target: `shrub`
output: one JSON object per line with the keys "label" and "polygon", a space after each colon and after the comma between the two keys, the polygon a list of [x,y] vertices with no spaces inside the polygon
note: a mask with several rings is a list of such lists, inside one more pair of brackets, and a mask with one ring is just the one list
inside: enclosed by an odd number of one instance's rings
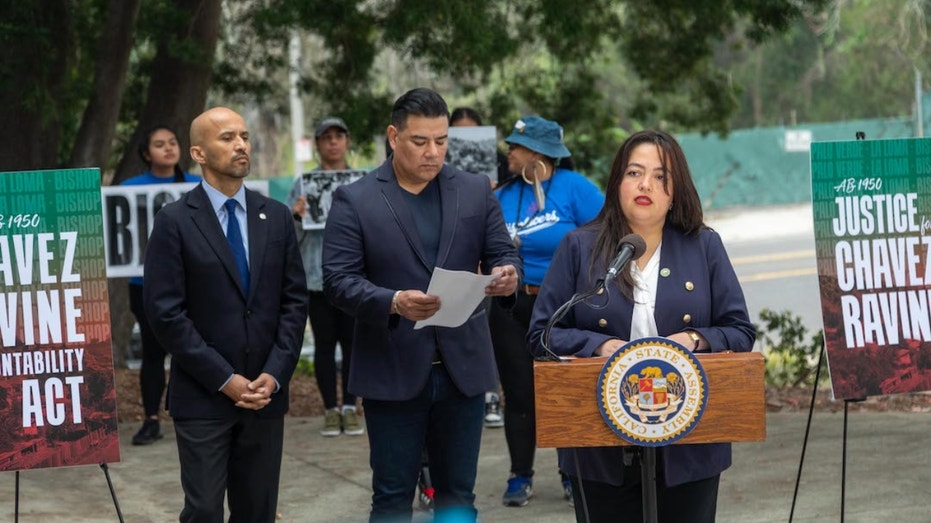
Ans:
{"label": "shrub", "polygon": [[[765,362],[765,385],[781,388],[805,386],[813,386],[823,341],[823,330],[820,330],[805,341],[809,331],[802,324],[801,317],[789,311],[775,312],[769,309],[763,309],[760,313],[761,326],[757,324],[758,340],[762,343]],[[821,377],[822,384],[828,381],[826,370]]]}
{"label": "shrub", "polygon": [[294,374],[299,375],[314,376],[314,364],[312,359],[306,356],[301,356],[297,364]]}

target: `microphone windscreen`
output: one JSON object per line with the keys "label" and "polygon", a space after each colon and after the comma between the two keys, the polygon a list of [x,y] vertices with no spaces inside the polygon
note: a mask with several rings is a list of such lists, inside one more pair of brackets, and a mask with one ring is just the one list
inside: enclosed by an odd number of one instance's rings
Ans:
{"label": "microphone windscreen", "polygon": [[646,243],[642,236],[635,233],[631,233],[622,238],[620,243],[622,245],[626,243],[630,244],[633,248],[633,252],[631,258],[633,260],[639,259],[643,255],[646,250]]}

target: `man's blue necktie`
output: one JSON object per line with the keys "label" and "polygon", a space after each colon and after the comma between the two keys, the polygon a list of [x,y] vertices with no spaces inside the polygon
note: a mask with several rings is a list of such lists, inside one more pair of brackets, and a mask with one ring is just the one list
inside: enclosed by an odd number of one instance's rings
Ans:
{"label": "man's blue necktie", "polygon": [[245,293],[248,294],[250,281],[249,268],[242,235],[238,220],[235,213],[237,202],[233,199],[229,199],[224,203],[228,216],[228,221],[226,237],[231,247],[234,258],[241,277]]}

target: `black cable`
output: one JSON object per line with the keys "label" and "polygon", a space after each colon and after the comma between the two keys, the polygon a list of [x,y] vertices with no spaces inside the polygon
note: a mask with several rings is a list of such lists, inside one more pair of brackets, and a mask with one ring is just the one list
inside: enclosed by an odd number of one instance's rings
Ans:
{"label": "black cable", "polygon": [[[599,279],[593,288],[583,293],[576,293],[565,303],[558,308],[551,317],[544,330],[540,343],[544,353],[542,357],[536,358],[539,361],[565,361],[556,354],[550,347],[550,337],[552,328],[564,317],[573,306],[603,291],[607,294],[603,279]],[[601,309],[604,305],[600,307],[592,307]]]}

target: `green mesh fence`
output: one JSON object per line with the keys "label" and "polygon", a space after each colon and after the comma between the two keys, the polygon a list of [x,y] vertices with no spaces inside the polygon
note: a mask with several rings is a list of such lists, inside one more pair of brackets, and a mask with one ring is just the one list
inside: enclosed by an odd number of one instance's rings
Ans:
{"label": "green mesh fence", "polygon": [[697,189],[706,209],[740,206],[780,205],[811,201],[810,162],[807,144],[811,141],[821,142],[855,140],[857,132],[863,132],[868,140],[904,138],[915,136],[914,120],[909,118],[878,120],[863,120],[834,123],[751,129],[734,131],[725,140],[713,135],[685,134],[677,136],[688,160]]}

